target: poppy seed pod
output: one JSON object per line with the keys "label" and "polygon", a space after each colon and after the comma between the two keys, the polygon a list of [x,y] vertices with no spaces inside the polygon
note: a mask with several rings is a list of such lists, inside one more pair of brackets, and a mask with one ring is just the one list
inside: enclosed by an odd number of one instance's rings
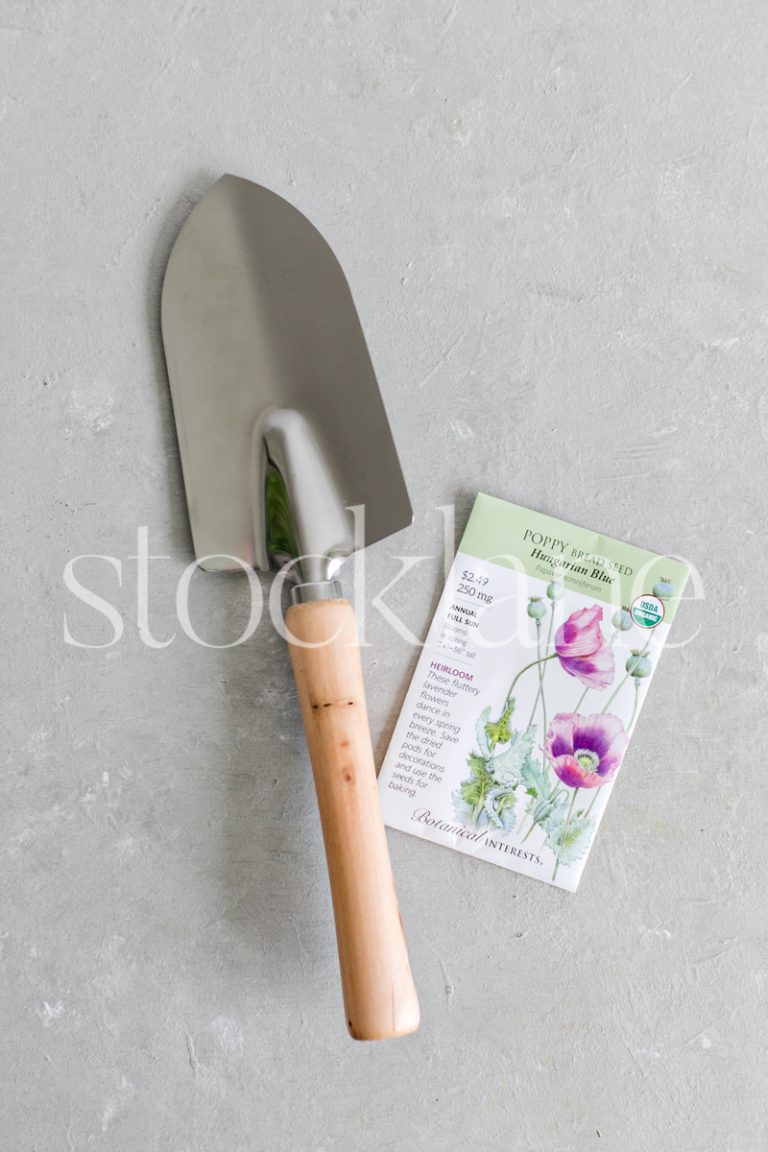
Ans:
{"label": "poppy seed pod", "polygon": [[649,657],[644,653],[638,650],[633,650],[626,663],[626,671],[631,675],[639,679],[644,678],[650,675],[652,670],[652,663]]}
{"label": "poppy seed pod", "polygon": [[631,629],[633,625],[632,616],[627,608],[622,607],[613,614],[612,621],[613,627],[619,631],[627,631]]}
{"label": "poppy seed pod", "polygon": [[675,590],[673,585],[667,578],[662,578],[654,584],[652,591],[654,595],[663,601],[673,598],[675,594]]}

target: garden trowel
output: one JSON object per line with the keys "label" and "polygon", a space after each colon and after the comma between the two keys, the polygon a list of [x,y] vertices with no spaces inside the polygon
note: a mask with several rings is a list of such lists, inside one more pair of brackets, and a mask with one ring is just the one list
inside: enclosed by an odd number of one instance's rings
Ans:
{"label": "garden trowel", "polygon": [[354,614],[336,579],[341,561],[355,549],[387,536],[411,523],[411,507],[359,319],[342,268],[317,230],[290,203],[254,183],[226,174],[196,204],[174,244],[163,284],[161,319],[195,553],[204,570],[279,569],[293,581],[285,625],[317,793],[333,901],[346,1017],[350,1034],[357,1039],[381,1039],[410,1033],[418,1027],[419,1009],[406,951],[378,797]]}

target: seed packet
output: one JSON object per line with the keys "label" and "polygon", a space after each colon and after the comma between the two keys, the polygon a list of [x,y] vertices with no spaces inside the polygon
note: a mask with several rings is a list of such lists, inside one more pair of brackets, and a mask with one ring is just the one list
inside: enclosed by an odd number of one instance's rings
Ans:
{"label": "seed packet", "polygon": [[685,563],[663,557],[484,494],[478,495],[434,617],[378,779],[385,822],[390,826],[575,892],[689,575]]}

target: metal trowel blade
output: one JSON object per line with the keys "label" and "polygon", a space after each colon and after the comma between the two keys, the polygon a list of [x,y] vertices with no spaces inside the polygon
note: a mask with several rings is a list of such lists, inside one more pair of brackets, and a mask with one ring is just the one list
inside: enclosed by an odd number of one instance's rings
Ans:
{"label": "metal trowel blade", "polygon": [[340,265],[322,236],[297,209],[265,187],[225,174],[192,210],[174,245],[163,283],[161,321],[195,552],[203,567],[216,570],[236,568],[239,560],[256,568],[277,567],[292,552],[341,558],[354,547],[352,506],[364,505],[364,533],[358,543],[370,544],[408,525],[413,517],[407,491],[357,312]]}

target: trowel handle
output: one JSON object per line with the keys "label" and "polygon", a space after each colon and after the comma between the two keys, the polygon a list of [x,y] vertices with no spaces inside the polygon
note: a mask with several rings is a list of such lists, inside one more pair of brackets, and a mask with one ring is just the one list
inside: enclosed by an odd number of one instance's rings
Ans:
{"label": "trowel handle", "polygon": [[292,663],[316,787],[332,895],[347,1027],[354,1039],[373,1040],[401,1036],[415,1031],[419,1022],[419,1006],[411,974],[379,802],[353,606],[341,599],[311,601],[289,607],[286,617]]}

